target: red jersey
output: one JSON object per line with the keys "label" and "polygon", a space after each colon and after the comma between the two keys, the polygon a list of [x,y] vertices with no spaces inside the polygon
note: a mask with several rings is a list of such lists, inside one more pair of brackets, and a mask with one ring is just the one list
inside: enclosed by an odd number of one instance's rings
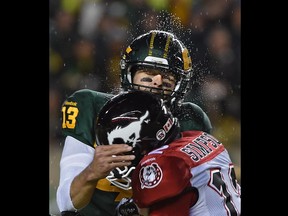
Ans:
{"label": "red jersey", "polygon": [[200,131],[187,131],[182,133],[182,138],[175,140],[170,144],[154,150],[145,156],[140,162],[134,171],[132,178],[133,198],[136,204],[141,208],[150,208],[149,216],[163,216],[167,215],[176,216],[189,216],[209,216],[213,215],[218,216],[236,216],[240,215],[241,187],[237,182],[233,164],[224,145],[211,135]]}

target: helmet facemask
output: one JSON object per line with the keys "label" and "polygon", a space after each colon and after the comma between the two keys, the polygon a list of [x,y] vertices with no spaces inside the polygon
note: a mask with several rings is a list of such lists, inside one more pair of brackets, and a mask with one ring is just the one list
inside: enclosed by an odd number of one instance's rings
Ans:
{"label": "helmet facemask", "polygon": [[125,190],[129,190],[132,188],[131,185],[131,178],[133,170],[135,169],[137,165],[146,153],[150,151],[155,148],[156,148],[156,144],[157,142],[149,140],[150,141],[146,140],[148,142],[146,143],[151,142],[147,145],[144,144],[145,140],[140,144],[141,143],[137,143],[135,147],[132,149],[132,153],[136,156],[134,160],[132,162],[130,166],[125,166],[121,168],[117,167],[111,171],[110,172],[107,176],[106,179],[112,184],[117,187]]}
{"label": "helmet facemask", "polygon": [[177,106],[180,106],[184,99],[185,95],[189,90],[190,83],[191,77],[191,72],[185,72],[180,69],[174,70],[172,73],[175,79],[175,86],[173,90],[163,88],[159,88],[155,87],[137,84],[133,83],[133,78],[137,70],[144,69],[157,69],[163,73],[167,73],[167,71],[171,71],[167,67],[163,67],[163,65],[156,64],[144,62],[139,64],[139,62],[134,64],[130,63],[128,67],[123,69],[122,75],[124,75],[122,85],[122,86],[125,91],[140,90],[145,87],[145,91],[148,91],[159,96],[170,106],[173,103],[177,104]]}
{"label": "helmet facemask", "polygon": [[115,186],[124,190],[130,190],[131,188],[131,176],[132,172],[135,168],[135,166],[126,166],[122,168],[117,167],[108,174],[106,178],[109,182]]}

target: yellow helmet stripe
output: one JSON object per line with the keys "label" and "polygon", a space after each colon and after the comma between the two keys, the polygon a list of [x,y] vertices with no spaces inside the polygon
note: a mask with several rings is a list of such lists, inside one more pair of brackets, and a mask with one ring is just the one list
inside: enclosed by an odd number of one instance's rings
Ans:
{"label": "yellow helmet stripe", "polygon": [[151,39],[150,38],[149,48],[148,55],[151,56],[152,54],[153,47],[154,41],[156,34],[156,32],[152,32]]}
{"label": "yellow helmet stripe", "polygon": [[184,70],[188,70],[192,68],[192,60],[187,49],[188,48],[184,48],[184,51],[183,49],[182,55],[184,63]]}
{"label": "yellow helmet stripe", "polygon": [[166,44],[165,45],[163,57],[167,59],[168,52],[170,41],[171,43],[171,36],[170,34],[167,38]]}

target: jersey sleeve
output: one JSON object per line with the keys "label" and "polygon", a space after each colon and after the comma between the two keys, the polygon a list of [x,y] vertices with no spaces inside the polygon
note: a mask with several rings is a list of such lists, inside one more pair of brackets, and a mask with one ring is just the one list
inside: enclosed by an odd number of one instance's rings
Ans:
{"label": "jersey sleeve", "polygon": [[146,208],[154,204],[159,202],[176,196],[182,193],[186,187],[190,185],[190,181],[191,175],[189,165],[181,157],[173,156],[167,156],[163,157],[160,155],[153,156],[149,155],[148,158],[144,157],[143,162],[140,162],[133,173],[132,179],[133,197],[137,205],[141,208]]}
{"label": "jersey sleeve", "polygon": [[149,216],[156,216],[171,215],[175,216],[179,215],[183,216],[184,215],[189,215],[189,212],[190,208],[197,199],[197,194],[196,194],[192,192],[186,192],[188,193],[183,193],[179,195],[155,204],[149,207]]}
{"label": "jersey sleeve", "polygon": [[83,89],[75,92],[65,100],[63,104],[61,109],[62,113],[61,121],[62,133],[66,136],[71,136],[80,141],[84,143],[93,147],[95,142],[95,121],[98,114],[100,110],[107,100],[113,96],[109,94],[98,92],[86,89]]}
{"label": "jersey sleeve", "polygon": [[181,131],[194,130],[205,131],[203,132],[211,133],[212,129],[212,126],[210,120],[208,116],[203,110],[201,107],[193,103],[189,102],[184,102],[175,115],[176,115],[180,122],[181,130]]}

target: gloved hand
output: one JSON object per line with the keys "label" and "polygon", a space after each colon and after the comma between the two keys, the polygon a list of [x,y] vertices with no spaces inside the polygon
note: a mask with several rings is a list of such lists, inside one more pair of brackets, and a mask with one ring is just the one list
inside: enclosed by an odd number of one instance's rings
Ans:
{"label": "gloved hand", "polygon": [[139,210],[136,204],[134,203],[132,198],[123,198],[119,203],[116,208],[116,211],[115,216],[142,216],[139,214]]}

